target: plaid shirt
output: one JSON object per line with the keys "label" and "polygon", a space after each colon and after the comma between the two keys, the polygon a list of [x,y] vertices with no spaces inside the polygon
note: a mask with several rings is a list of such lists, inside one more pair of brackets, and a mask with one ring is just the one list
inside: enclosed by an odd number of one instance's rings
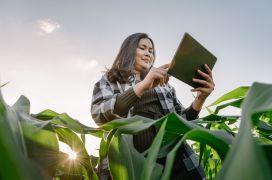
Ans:
{"label": "plaid shirt", "polygon": [[[121,117],[113,112],[116,99],[118,93],[122,93],[131,87],[135,85],[135,79],[131,84],[110,83],[107,79],[106,75],[103,75],[101,79],[96,83],[94,87],[93,94],[91,110],[92,116],[95,122],[99,125],[106,123],[112,120],[120,118]],[[163,110],[165,115],[172,112],[175,112],[180,115],[186,118],[185,112],[185,108],[184,108],[176,97],[175,89],[167,83],[165,86],[158,86],[154,88],[157,94]],[[133,113],[133,106],[129,111],[127,117],[130,117]]]}
{"label": "plaid shirt", "polygon": [[[135,85],[136,81],[136,77],[135,80],[129,84],[112,83],[108,81],[106,75],[103,75],[101,79],[96,83],[94,87],[92,100],[91,111],[92,116],[97,125],[101,125],[115,119],[121,118],[119,115],[114,113],[114,107],[116,100],[117,94],[122,93],[127,90],[131,87]],[[175,90],[169,83],[164,86],[156,86],[155,90],[158,96],[161,106],[163,110],[164,114],[169,114],[167,113],[175,112],[181,116],[186,119],[186,113],[185,115],[186,110],[179,101],[176,96]],[[195,174],[197,178],[195,179],[205,179],[204,171],[200,165],[199,167],[198,159],[196,155],[193,151],[188,144],[185,143],[184,150],[182,156],[182,160],[188,172]],[[128,111],[127,117],[131,117],[133,113],[133,107]]]}

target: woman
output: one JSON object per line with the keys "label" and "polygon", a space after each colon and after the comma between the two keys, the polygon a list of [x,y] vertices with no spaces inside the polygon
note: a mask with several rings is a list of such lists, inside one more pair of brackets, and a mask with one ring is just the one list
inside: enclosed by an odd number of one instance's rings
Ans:
{"label": "woman", "polygon": [[[122,117],[130,117],[136,115],[157,119],[171,112],[175,112],[188,120],[192,120],[197,118],[200,111],[205,100],[214,89],[214,84],[210,68],[206,64],[205,66],[207,73],[197,70],[204,80],[196,79],[192,80],[202,85],[201,87],[190,90],[197,93],[196,97],[191,106],[185,109],[179,101],[176,96],[174,88],[168,84],[169,77],[167,74],[168,63],[157,68],[153,66],[155,58],[155,50],[153,41],[146,33],[137,33],[131,35],[125,39],[117,56],[112,66],[95,85],[93,92],[93,96],[91,110],[92,116],[96,123],[100,125]],[[175,161],[173,170],[171,175],[171,179],[202,179],[205,177],[203,169],[196,163],[198,162],[195,154],[187,144],[184,144],[179,150]],[[154,126],[133,137],[133,142],[135,147],[140,153],[149,148],[157,132]],[[165,159],[159,159],[157,163],[165,164]]]}

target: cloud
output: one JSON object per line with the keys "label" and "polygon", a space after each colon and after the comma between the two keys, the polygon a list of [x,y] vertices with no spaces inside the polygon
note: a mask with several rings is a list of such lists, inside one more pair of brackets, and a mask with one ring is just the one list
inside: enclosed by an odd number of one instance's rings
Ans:
{"label": "cloud", "polygon": [[47,20],[42,20],[38,21],[38,23],[40,30],[44,33],[48,34],[52,33],[57,29],[61,27],[59,23],[58,25],[58,23],[53,21],[50,19],[45,19]]}

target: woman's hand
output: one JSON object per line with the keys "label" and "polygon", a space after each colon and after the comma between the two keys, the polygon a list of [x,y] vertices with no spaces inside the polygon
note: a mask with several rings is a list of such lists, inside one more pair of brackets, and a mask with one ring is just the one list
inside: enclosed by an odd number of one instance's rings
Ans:
{"label": "woman's hand", "polygon": [[141,97],[144,92],[155,87],[160,84],[161,86],[167,83],[169,79],[169,77],[167,73],[167,69],[169,68],[169,64],[165,64],[157,68],[156,67],[152,67],[149,71],[145,78],[140,82],[134,86],[134,90],[137,96],[140,97]]}
{"label": "woman's hand", "polygon": [[207,64],[204,65],[207,73],[205,73],[198,69],[197,72],[205,79],[203,80],[194,78],[193,81],[200,84],[201,86],[197,88],[190,90],[193,92],[197,92],[197,95],[195,100],[193,103],[193,108],[196,110],[200,110],[203,104],[206,99],[211,93],[214,90],[215,84],[213,80],[212,72],[210,68],[209,68]]}
{"label": "woman's hand", "polygon": [[153,88],[160,84],[161,86],[167,83],[169,79],[168,75],[167,74],[167,69],[169,68],[169,64],[165,64],[157,68],[153,67],[150,70],[142,82],[143,82],[146,91]]}

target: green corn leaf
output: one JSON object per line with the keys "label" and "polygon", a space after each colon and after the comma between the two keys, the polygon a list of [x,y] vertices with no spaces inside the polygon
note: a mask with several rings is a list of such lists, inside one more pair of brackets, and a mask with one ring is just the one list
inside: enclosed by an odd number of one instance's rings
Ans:
{"label": "green corn leaf", "polygon": [[64,163],[67,169],[67,174],[71,173],[72,174],[77,173],[81,173],[81,166],[83,166],[87,170],[89,177],[94,177],[92,178],[98,179],[98,178],[92,166],[90,161],[90,157],[83,143],[77,135],[71,130],[67,128],[58,128],[54,130],[57,134],[59,138],[59,140],[65,143],[70,146],[71,149],[77,154],[77,158],[73,161],[71,161],[67,160],[61,163]]}
{"label": "green corn leaf", "polygon": [[[145,157],[134,148],[133,142],[133,138],[131,135],[121,134],[117,131],[115,135],[113,137],[111,141],[111,143],[109,147],[109,163],[110,169],[113,179],[124,180],[139,180],[141,176],[141,174],[143,170],[143,164],[145,163],[146,159]],[[159,179],[162,172],[162,165],[156,164],[155,167],[156,171],[152,171],[151,179]]]}
{"label": "green corn leaf", "polygon": [[199,142],[204,143],[210,146],[215,149],[218,154],[219,154],[220,158],[224,160],[229,148],[229,144],[225,143],[225,142],[222,137],[227,136],[229,136],[223,131],[211,131],[203,129],[193,129],[185,134],[173,149],[167,156],[166,165],[162,178],[164,180],[170,179],[170,176],[173,164],[175,160],[176,153],[181,144],[185,142],[185,140],[193,140]]}
{"label": "green corn leaf", "polygon": [[216,178],[221,180],[230,179],[244,179],[251,180],[260,179],[265,180],[272,179],[272,168],[268,162],[272,160],[267,158],[264,151],[256,142],[251,133],[253,125],[257,124],[261,113],[269,111],[272,111],[272,85],[263,84],[259,83],[254,83],[251,88],[249,92],[242,105],[242,112],[240,128],[238,133],[234,141],[233,146],[225,161],[219,174]]}
{"label": "green corn leaf", "polygon": [[269,124],[265,122],[260,120],[261,121],[258,121],[257,125],[257,129],[262,132],[268,134],[272,134],[272,125]]}
{"label": "green corn leaf", "polygon": [[245,97],[249,89],[250,88],[246,86],[242,86],[242,87],[237,88],[227,93],[219,98],[208,106],[208,107],[216,105],[222,102],[234,99],[238,99],[243,98]]}
{"label": "green corn leaf", "polygon": [[205,123],[214,122],[219,123],[224,122],[228,122],[232,124],[236,122],[237,122],[237,120],[241,117],[239,116],[223,115],[210,114],[210,115],[203,117],[192,121],[190,122],[199,123]]}
{"label": "green corn leaf", "polygon": [[0,88],[1,88],[7,85],[9,82],[4,83],[2,86],[0,83]]}
{"label": "green corn leaf", "polygon": [[[124,135],[127,134],[136,134],[148,128],[156,123],[156,121],[146,118],[138,116],[131,117],[133,118],[128,118],[124,121],[123,119],[116,120],[111,122],[103,127],[108,129],[111,128],[118,128],[118,129],[112,138],[109,147],[108,155],[109,159],[109,163],[112,175],[114,179],[133,179],[137,180],[141,178],[141,174],[143,171],[143,164],[147,161],[143,154],[139,153],[134,147],[133,143],[133,139],[131,135]],[[162,170],[162,166],[154,163],[156,171],[151,170],[151,179],[157,179],[160,177]]]}
{"label": "green corn leaf", "polygon": [[19,112],[23,112],[27,114],[31,113],[30,112],[30,101],[25,96],[21,95],[14,105],[12,107],[15,111]]}
{"label": "green corn leaf", "polygon": [[28,153],[28,157],[35,161],[39,167],[43,170],[43,175],[48,177],[52,177],[55,175],[57,166],[59,159],[59,151],[58,140],[56,134],[52,132],[35,126],[28,123],[22,123],[22,127],[24,134],[24,136],[26,143]]}
{"label": "green corn leaf", "polygon": [[218,114],[220,110],[221,110],[227,107],[232,106],[233,107],[240,108],[241,105],[244,99],[245,98],[242,98],[231,102],[229,102],[225,104],[223,104],[219,106],[217,106],[214,112],[214,114]]}
{"label": "green corn leaf", "polygon": [[60,125],[64,127],[66,127],[78,133],[83,134],[89,134],[93,135],[97,137],[101,137],[103,133],[103,130],[90,127],[84,125],[77,120],[72,118],[66,113],[62,113],[54,117],[50,122],[53,124]]}
{"label": "green corn leaf", "polygon": [[165,119],[162,125],[151,146],[146,160],[143,167],[143,171],[141,176],[141,180],[147,180],[151,179],[152,172],[155,171],[156,171],[156,169],[154,170],[156,163],[157,156],[162,142],[165,130],[165,129],[168,119]]}
{"label": "green corn leaf", "polygon": [[[109,131],[113,129],[117,128],[121,129],[119,127],[127,125],[135,124],[135,123],[138,124],[153,122],[155,122],[151,119],[139,116],[134,116],[130,118],[118,119],[111,121],[101,126],[100,129],[105,129],[103,130]],[[126,129],[125,127],[124,130]],[[133,126],[135,125],[131,125]]]}
{"label": "green corn leaf", "polygon": [[49,109],[47,109],[37,114],[31,114],[31,116],[37,119],[42,120],[50,120],[59,115],[59,113],[56,113],[56,112]]}
{"label": "green corn leaf", "polygon": [[27,154],[26,144],[24,138],[19,116],[15,109],[7,105],[2,97],[1,90],[0,93],[0,160],[0,178],[3,179],[30,179],[28,180],[35,179],[44,179],[41,174],[39,169],[28,159]]}

